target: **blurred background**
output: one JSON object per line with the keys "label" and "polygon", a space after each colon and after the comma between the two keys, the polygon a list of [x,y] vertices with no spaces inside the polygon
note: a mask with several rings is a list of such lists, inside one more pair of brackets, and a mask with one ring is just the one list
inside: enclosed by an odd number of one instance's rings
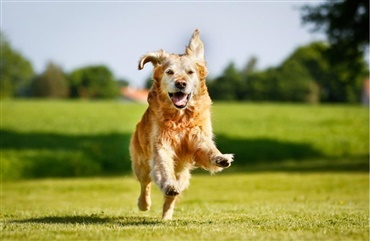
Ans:
{"label": "blurred background", "polygon": [[130,136],[146,105],[146,97],[151,84],[151,65],[138,72],[137,65],[139,58],[147,52],[163,49],[171,53],[182,53],[195,28],[200,29],[209,70],[207,84],[214,103],[214,122],[217,142],[222,150],[236,153],[235,170],[343,170],[368,171],[369,141],[368,118],[369,90],[369,2],[365,0],[345,1],[193,2],[113,2],[7,1],[1,3],[1,70],[0,94],[2,109],[1,133],[2,171],[4,179],[62,176],[106,175],[128,173],[130,169],[128,146]]}

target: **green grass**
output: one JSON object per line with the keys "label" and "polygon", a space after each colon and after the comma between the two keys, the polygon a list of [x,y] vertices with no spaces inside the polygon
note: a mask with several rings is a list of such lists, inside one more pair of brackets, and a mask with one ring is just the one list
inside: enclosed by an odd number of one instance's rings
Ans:
{"label": "green grass", "polygon": [[[147,105],[130,104],[117,102],[55,101],[1,101],[1,145],[2,175],[4,180],[40,177],[63,177],[109,175],[120,175],[130,172],[130,163],[128,149],[129,139],[136,125]],[[217,145],[221,151],[235,154],[234,168],[230,171],[330,171],[353,171],[368,172],[369,145],[368,108],[359,106],[283,104],[216,103],[213,107],[213,120]]]}
{"label": "green grass", "polygon": [[136,123],[145,109],[144,105],[123,104],[118,102],[95,102],[73,101],[3,101],[2,106],[1,143],[3,178],[10,179],[56,176],[85,176],[122,173],[130,170],[130,162],[128,152],[129,139]]}
{"label": "green grass", "polygon": [[[113,102],[57,101],[1,101],[1,240],[329,240],[369,240],[369,175],[369,145],[368,108],[358,106],[328,105],[215,103],[213,109],[213,120],[217,144],[222,151],[235,153],[235,161],[232,167],[214,176],[195,173],[187,190],[176,207],[173,221],[165,222],[160,221],[162,196],[157,187],[153,187],[153,204],[151,212],[141,213],[135,207],[140,185],[131,175],[128,148],[129,139],[146,106]],[[54,177],[80,177],[56,179]]]}
{"label": "green grass", "polygon": [[241,166],[255,170],[261,169],[266,170],[305,170],[310,171],[327,170],[357,170],[368,171],[369,145],[369,108],[360,106],[328,105],[273,104],[234,104],[216,104],[214,110],[214,126],[217,136],[216,141],[222,150],[229,151],[236,153],[236,157],[241,156]]}
{"label": "green grass", "polygon": [[368,175],[364,173],[261,173],[251,174],[221,174],[213,176],[196,175],[192,178],[190,187],[183,195],[175,210],[173,221],[164,222],[160,221],[162,197],[156,186],[153,190],[153,207],[149,212],[140,212],[135,205],[139,190],[139,185],[132,177],[112,178],[64,179],[51,179],[27,181],[5,182],[2,187],[2,240],[326,240],[369,240]]}

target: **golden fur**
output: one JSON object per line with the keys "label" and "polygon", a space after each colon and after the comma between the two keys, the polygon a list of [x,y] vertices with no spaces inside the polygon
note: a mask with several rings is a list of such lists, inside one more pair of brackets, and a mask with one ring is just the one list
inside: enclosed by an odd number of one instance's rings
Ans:
{"label": "golden fur", "polygon": [[151,52],[143,56],[139,62],[139,69],[143,68],[146,63],[151,62],[154,68],[152,77],[154,81],[148,97],[149,106],[137,126],[130,143],[130,150],[133,171],[141,184],[141,191],[138,201],[138,208],[143,211],[149,210],[151,205],[150,192],[152,180],[158,185],[165,197],[162,218],[167,220],[172,218],[176,197],[189,186],[190,171],[198,166],[214,173],[230,166],[233,159],[232,154],[222,154],[216,147],[213,141],[210,107],[212,103],[207,90],[206,83],[207,68],[204,58],[204,49],[203,44],[199,37],[199,31],[196,29],[183,55],[169,54],[164,51]]}

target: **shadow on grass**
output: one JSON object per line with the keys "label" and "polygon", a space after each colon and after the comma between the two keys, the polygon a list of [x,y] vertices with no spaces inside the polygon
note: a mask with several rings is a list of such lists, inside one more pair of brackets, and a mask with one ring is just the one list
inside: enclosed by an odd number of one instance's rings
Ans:
{"label": "shadow on grass", "polygon": [[321,151],[316,149],[309,143],[304,143],[283,141],[265,138],[249,139],[236,139],[221,135],[217,135],[216,143],[221,151],[227,153],[234,153],[241,165],[257,163],[267,161],[271,163],[277,163],[286,160],[298,160],[320,158],[326,157]]}
{"label": "shadow on grass", "polygon": [[234,153],[235,157],[235,161],[232,166],[230,171],[241,172],[281,171],[290,172],[352,172],[369,172],[369,156],[365,155],[338,157],[326,156],[323,152],[315,148],[309,143],[305,143],[282,141],[264,138],[254,139],[238,139],[232,138],[222,135],[217,135],[216,143],[222,153]]}
{"label": "shadow on grass", "polygon": [[154,218],[142,217],[129,216],[125,217],[101,217],[97,215],[75,215],[71,216],[52,216],[36,218],[32,218],[23,220],[10,221],[14,223],[19,223],[23,224],[28,223],[51,224],[74,224],[95,225],[100,225],[110,223],[112,223],[124,226],[153,225],[163,223],[162,221]]}
{"label": "shadow on grass", "polygon": [[[12,150],[15,158],[8,158],[22,160],[17,163],[12,163],[10,173],[16,171],[15,168],[19,169],[18,176],[29,178],[38,177],[66,177],[81,176],[110,175],[121,174],[131,172],[131,166],[128,149],[130,138],[130,134],[120,133],[111,133],[92,135],[76,135],[45,133],[23,133],[7,130],[0,130],[1,146],[0,150]],[[7,168],[6,164],[2,166]]]}
{"label": "shadow on grass", "polygon": [[[23,133],[10,130],[0,130],[1,140],[0,151],[9,150],[12,156],[3,156],[2,171],[3,179],[19,178],[64,177],[116,175],[121,175],[125,173],[131,173],[131,166],[128,147],[131,135],[126,133],[110,133],[90,135],[75,135],[48,133]],[[309,143],[305,143],[282,141],[265,138],[251,139],[238,139],[217,135],[216,144],[222,152],[235,154],[235,161],[228,172],[259,171],[305,171],[309,172],[320,171],[334,171],[369,172],[368,156],[346,157],[339,160],[326,156],[321,151],[316,149]]]}

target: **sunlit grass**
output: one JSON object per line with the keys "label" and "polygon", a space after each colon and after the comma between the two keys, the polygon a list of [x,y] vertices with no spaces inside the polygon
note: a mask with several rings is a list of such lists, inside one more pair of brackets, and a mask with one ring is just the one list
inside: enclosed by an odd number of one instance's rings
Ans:
{"label": "sunlit grass", "polygon": [[369,119],[369,108],[362,106],[336,105],[315,105],[293,104],[254,104],[216,103],[213,110],[214,121],[214,127],[217,133],[223,135],[237,139],[264,139],[275,140],[283,142],[289,142],[306,143],[326,156],[332,157],[364,155],[368,155]]}
{"label": "sunlit grass", "polygon": [[368,175],[351,173],[304,174],[296,173],[262,173],[260,174],[222,174],[213,176],[197,175],[192,178],[190,188],[185,192],[176,208],[173,221],[165,222],[160,221],[162,198],[157,187],[153,188],[153,205],[151,211],[145,213],[137,211],[136,202],[140,185],[131,177],[115,178],[71,179],[7,182],[2,185],[2,240],[214,240],[369,240],[368,216]]}
{"label": "sunlit grass", "polygon": [[78,135],[90,135],[113,132],[118,132],[131,133],[135,126],[139,118],[145,110],[146,106],[137,104],[128,103],[124,103],[116,101],[69,101],[47,100],[19,100],[15,101],[1,101],[2,129],[15,130],[21,132],[31,132]]}

